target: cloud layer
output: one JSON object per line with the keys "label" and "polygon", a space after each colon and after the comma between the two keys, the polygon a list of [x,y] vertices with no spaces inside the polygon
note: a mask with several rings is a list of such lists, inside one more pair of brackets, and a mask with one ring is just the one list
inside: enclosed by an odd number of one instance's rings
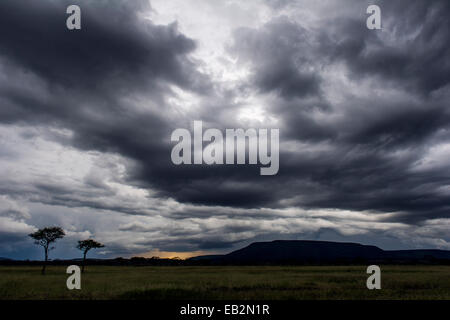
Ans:
{"label": "cloud layer", "polygon": [[[226,251],[262,239],[317,239],[362,241],[392,248],[417,246],[449,248],[450,146],[448,102],[450,98],[449,24],[450,8],[448,1],[374,1],[382,8],[382,30],[366,29],[368,1],[329,1],[319,4],[314,1],[226,1],[215,4],[205,0],[180,1],[39,1],[8,0],[0,2],[0,256],[40,257],[25,235],[41,226],[60,224],[69,232],[56,255],[74,255],[72,241],[93,236],[108,245],[101,254],[108,256],[138,254],[151,251]],[[207,128],[280,128],[280,172],[275,176],[259,176],[259,167],[247,165],[231,166],[175,166],[170,159],[172,130],[191,127],[194,120],[202,120]],[[82,30],[70,32],[65,26],[66,6],[78,3],[82,12]]]}

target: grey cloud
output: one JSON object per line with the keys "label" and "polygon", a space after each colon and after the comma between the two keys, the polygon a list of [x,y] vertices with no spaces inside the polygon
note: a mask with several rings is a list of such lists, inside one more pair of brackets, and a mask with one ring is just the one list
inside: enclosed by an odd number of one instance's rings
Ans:
{"label": "grey cloud", "polygon": [[[227,249],[250,240],[274,237],[316,236],[322,229],[344,234],[344,225],[316,225],[308,230],[306,221],[297,224],[299,231],[285,231],[277,220],[286,217],[272,210],[283,208],[331,209],[369,211],[374,216],[396,211],[387,223],[414,224],[424,232],[423,238],[446,236],[437,231],[426,234],[427,222],[447,217],[449,196],[445,191],[450,183],[447,167],[432,165],[418,170],[424,157],[449,142],[449,88],[448,1],[377,1],[383,12],[383,32],[365,29],[365,2],[346,1],[352,13],[362,10],[360,15],[342,14],[341,2],[333,2],[329,11],[313,25],[284,16],[274,18],[261,26],[234,30],[230,52],[237,58],[237,66],[250,67],[251,75],[227,87],[199,71],[203,63],[191,57],[197,48],[196,40],[178,31],[177,24],[159,25],[137,16],[139,12],[152,10],[146,1],[127,2],[116,0],[111,2],[95,1],[74,1],[83,8],[83,28],[79,33],[65,30],[65,7],[69,1],[1,1],[0,7],[0,123],[35,128],[23,133],[24,140],[40,137],[80,151],[118,155],[124,159],[125,172],[122,176],[112,168],[90,172],[80,181],[59,181],[53,176],[23,184],[0,183],[0,192],[32,202],[69,208],[84,208],[133,216],[157,216],[180,224],[158,232],[160,225],[122,223],[117,232],[135,233],[142,237],[135,243],[141,251],[147,244],[166,250]],[[254,96],[265,102],[269,114],[279,119],[281,146],[292,145],[281,149],[279,174],[272,177],[260,177],[256,166],[174,166],[170,160],[170,134],[175,128],[188,127],[193,120],[203,120],[220,129],[240,125],[233,119],[241,106],[235,99]],[[151,196],[139,203],[129,201],[105,182],[109,178],[114,183],[151,191]],[[191,110],[181,110],[170,101],[177,95],[175,87],[198,97],[199,105]],[[18,148],[0,150],[0,158],[12,161],[26,153]],[[218,221],[213,227],[204,222],[213,216],[232,221],[238,216],[249,219],[235,224]],[[270,1],[277,10],[301,10],[286,1]],[[109,249],[129,253],[138,249],[113,243]],[[20,211],[9,210],[5,215],[21,216]],[[404,229],[394,229],[399,238],[404,237]],[[200,219],[203,223],[193,223],[188,219]],[[172,207],[164,204],[171,201],[177,204]],[[368,224],[357,230],[371,229]]]}
{"label": "grey cloud", "polygon": [[24,206],[21,205],[12,199],[7,196],[0,196],[0,216],[11,217],[9,218],[20,219],[25,219],[30,218],[30,214],[28,208]]}
{"label": "grey cloud", "polygon": [[253,67],[253,80],[256,86],[263,92],[275,91],[285,98],[294,97],[302,97],[319,94],[320,84],[320,78],[314,69],[318,64],[320,56],[315,56],[311,48],[313,39],[310,38],[307,30],[300,25],[291,22],[286,18],[282,17],[268,23],[261,29],[256,30],[252,29],[241,28],[235,31],[234,36],[235,43],[231,50],[237,53],[240,60],[251,62]]}
{"label": "grey cloud", "polygon": [[[176,25],[158,26],[139,18],[136,13],[140,10],[151,10],[147,1],[136,1],[130,2],[116,1],[104,2],[103,1],[67,1],[31,3],[26,1],[2,1],[1,34],[2,40],[1,49],[2,55],[10,58],[21,66],[38,74],[55,86],[100,90],[104,89],[129,90],[141,84],[148,88],[148,80],[162,79],[185,87],[196,88],[194,65],[185,56],[195,48],[194,41],[177,32]],[[65,26],[65,8],[70,4],[78,4],[82,7],[83,21],[83,28],[76,32],[69,31]]]}
{"label": "grey cloud", "polygon": [[446,1],[435,1],[431,3],[420,1],[411,2],[405,1],[379,1],[378,5],[382,8],[383,27],[384,31],[376,32],[361,27],[364,19],[338,19],[329,23],[334,27],[333,33],[325,31],[322,40],[327,39],[322,43],[324,51],[329,52],[331,59],[344,60],[355,77],[368,77],[379,76],[381,81],[390,81],[394,86],[398,86],[423,94],[428,94],[449,84],[450,80],[450,62],[449,58],[450,54],[448,44],[450,20],[450,4]]}
{"label": "grey cloud", "polygon": [[[275,199],[292,199],[289,203],[313,208],[370,209],[382,211],[405,211],[404,221],[415,221],[445,215],[447,197],[436,190],[448,183],[448,176],[411,170],[431,145],[438,145],[449,140],[440,134],[450,124],[447,106],[448,90],[443,89],[447,84],[448,44],[446,40],[448,31],[448,2],[422,3],[399,2],[380,2],[385,20],[384,32],[392,34],[393,39],[381,32],[368,30],[365,26],[365,14],[358,17],[341,17],[329,20],[324,19],[321,28],[312,28],[306,32],[300,23],[284,18],[270,22],[261,28],[240,30],[236,32],[233,50],[237,56],[252,64],[254,73],[252,79],[255,89],[264,92],[274,90],[278,95],[270,109],[281,118],[283,138],[306,143],[319,143],[334,146],[325,151],[315,152],[310,156],[300,153],[282,153],[279,177],[275,184],[281,179],[289,188],[281,188]],[[366,97],[356,96],[337,81],[333,84],[338,92],[341,85],[345,102],[335,102],[324,95],[327,71],[342,62],[346,64],[348,81],[361,82],[366,81],[375,90],[366,92]],[[316,71],[314,85],[305,85],[302,79],[295,79],[291,76],[277,77],[277,71],[288,70],[293,74],[308,68]],[[396,91],[396,97],[385,98],[376,92]],[[296,84],[303,89],[290,91]],[[271,63],[277,66],[276,71],[271,70]],[[442,94],[433,94],[439,89],[444,90]],[[306,90],[311,96],[305,96],[302,90]],[[434,68],[435,63],[442,68]],[[404,154],[400,158],[394,154]],[[428,33],[434,30],[433,37]],[[426,191],[424,185],[430,186]]]}

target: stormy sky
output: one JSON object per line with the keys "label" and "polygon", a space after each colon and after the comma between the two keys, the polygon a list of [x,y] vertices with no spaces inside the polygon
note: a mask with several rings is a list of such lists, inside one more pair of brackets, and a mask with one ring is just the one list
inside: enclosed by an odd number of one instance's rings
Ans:
{"label": "stormy sky", "polygon": [[[94,253],[91,257],[167,256],[227,252],[255,241],[285,239],[353,241],[387,248],[450,248],[450,20],[450,1],[368,0],[248,0],[137,0],[133,1],[65,0],[2,0],[0,6],[0,257],[41,259],[42,251],[26,235],[44,226],[59,225],[68,233],[51,254],[51,258],[67,258],[77,256],[76,240],[93,238],[107,245]],[[208,128],[277,128],[280,133],[280,167],[277,176],[261,176],[257,165],[174,165],[171,160],[171,133],[178,128],[192,128],[193,120],[200,120]],[[81,30],[66,29],[66,8],[73,3],[81,7]],[[368,30],[366,8],[373,3],[381,8],[382,30]]]}

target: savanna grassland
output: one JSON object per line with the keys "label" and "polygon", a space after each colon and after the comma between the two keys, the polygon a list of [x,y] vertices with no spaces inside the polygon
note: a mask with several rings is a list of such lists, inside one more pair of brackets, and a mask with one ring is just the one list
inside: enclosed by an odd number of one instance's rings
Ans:
{"label": "savanna grassland", "polygon": [[68,290],[66,286],[66,267],[49,266],[45,276],[41,275],[39,267],[17,266],[0,266],[0,299],[167,299],[171,300],[196,299],[237,299],[244,300],[261,299],[274,300],[299,299],[450,299],[450,266],[381,266],[382,290],[367,290],[366,285],[366,266],[192,266],[163,267],[95,266],[88,266],[81,279],[81,290]]}

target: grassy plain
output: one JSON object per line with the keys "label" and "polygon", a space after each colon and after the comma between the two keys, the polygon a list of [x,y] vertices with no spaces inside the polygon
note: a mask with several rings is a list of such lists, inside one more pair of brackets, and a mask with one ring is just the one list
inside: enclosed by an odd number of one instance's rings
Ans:
{"label": "grassy plain", "polygon": [[166,267],[88,266],[81,279],[82,286],[81,290],[67,290],[65,281],[69,275],[65,273],[66,267],[49,266],[46,276],[41,276],[39,267],[14,266],[0,266],[0,299],[156,299],[183,300],[202,299],[206,300],[227,299],[250,300],[254,299],[277,300],[302,299],[365,299],[450,299],[450,266],[381,266],[382,290],[367,290],[366,285],[366,266],[188,266]]}

